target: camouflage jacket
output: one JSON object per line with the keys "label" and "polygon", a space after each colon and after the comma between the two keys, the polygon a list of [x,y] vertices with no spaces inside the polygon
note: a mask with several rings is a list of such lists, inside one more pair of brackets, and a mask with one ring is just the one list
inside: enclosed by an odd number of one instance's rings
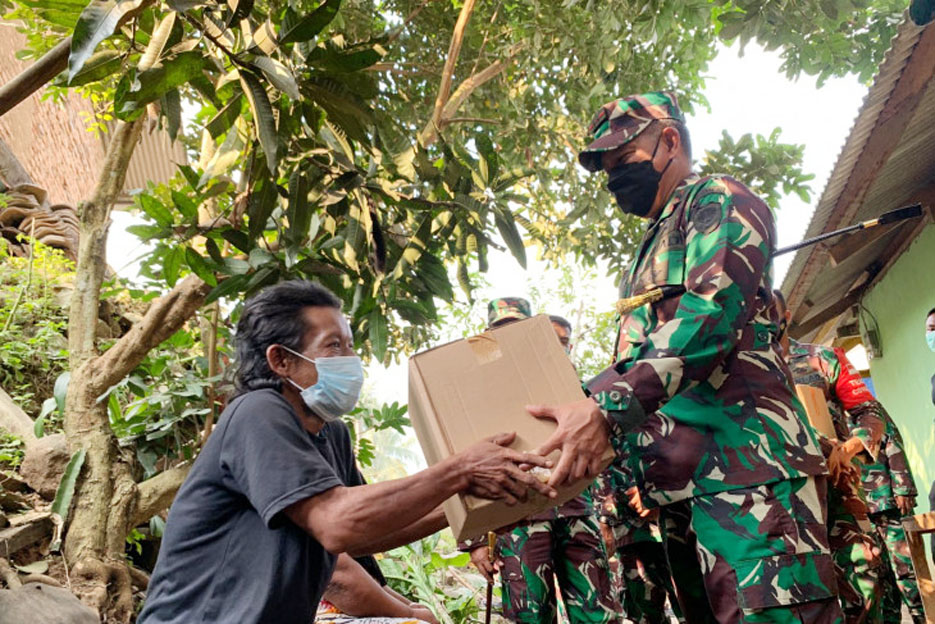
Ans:
{"label": "camouflage jacket", "polygon": [[859,437],[867,453],[862,466],[861,476],[870,514],[896,508],[895,496],[913,496],[917,494],[913,479],[903,448],[903,441],[896,426],[883,407],[871,394],[842,350],[791,341],[788,362],[796,383],[813,386],[822,390],[827,401],[837,437],[842,440],[852,437]]}
{"label": "camouflage jacket", "polygon": [[646,501],[662,505],[689,497],[826,472],[826,466],[790,381],[777,338],[778,320],[772,308],[771,254],[775,241],[775,224],[770,208],[741,183],[727,176],[691,177],[673,192],[657,219],[649,225],[636,256],[620,287],[620,297],[630,297],[661,285],[684,286],[685,294],[642,306],[620,319],[616,363],[586,384],[586,389],[605,411],[612,428],[615,449],[628,466]]}

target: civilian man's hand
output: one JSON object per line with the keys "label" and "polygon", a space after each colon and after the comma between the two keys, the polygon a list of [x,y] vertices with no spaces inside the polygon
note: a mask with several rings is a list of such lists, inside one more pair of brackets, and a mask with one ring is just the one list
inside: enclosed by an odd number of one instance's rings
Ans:
{"label": "civilian man's hand", "polygon": [[432,612],[425,606],[414,603],[411,606],[412,611],[410,617],[422,621],[426,622],[429,624],[439,624],[439,623],[433,612]]}
{"label": "civilian man's hand", "polygon": [[593,399],[587,398],[576,402],[557,406],[526,406],[527,411],[539,418],[548,418],[556,421],[558,425],[553,435],[535,451],[540,455],[545,456],[557,449],[561,449],[561,455],[549,481],[549,485],[557,486],[589,476],[596,477],[601,470],[601,458],[610,445],[610,429],[601,411]]}
{"label": "civilian man's hand", "polygon": [[908,516],[913,514],[916,503],[914,496],[902,496],[896,495],[895,497],[897,506],[903,516]]}
{"label": "civilian man's hand", "polygon": [[494,582],[494,576],[499,571],[500,561],[491,562],[489,559],[489,549],[486,545],[473,549],[470,553],[470,558],[472,563],[487,581],[491,583]]}
{"label": "civilian man's hand", "polygon": [[460,453],[454,458],[468,479],[467,493],[483,498],[495,500],[503,500],[509,505],[526,500],[528,489],[533,489],[550,498],[557,496],[557,492],[546,483],[527,470],[536,467],[551,467],[552,462],[540,454],[520,452],[507,447],[515,440],[516,433],[504,433],[487,439],[471,446]]}

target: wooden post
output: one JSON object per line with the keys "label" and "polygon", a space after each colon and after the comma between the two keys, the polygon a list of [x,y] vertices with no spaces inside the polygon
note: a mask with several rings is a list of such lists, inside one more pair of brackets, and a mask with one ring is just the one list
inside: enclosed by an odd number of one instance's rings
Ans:
{"label": "wooden post", "polygon": [[935,511],[903,518],[902,523],[905,530],[911,558],[923,604],[927,623],[935,623],[935,585],[926,557],[922,535],[931,533],[935,533]]}

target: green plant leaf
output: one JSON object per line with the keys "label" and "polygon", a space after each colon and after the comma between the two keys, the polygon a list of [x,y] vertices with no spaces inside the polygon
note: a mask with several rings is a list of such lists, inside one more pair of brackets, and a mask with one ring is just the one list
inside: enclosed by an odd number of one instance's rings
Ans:
{"label": "green plant leaf", "polygon": [[96,52],[87,59],[84,65],[69,82],[64,71],[53,83],[62,86],[79,86],[95,82],[112,75],[118,71],[122,64],[122,54],[116,50],[107,49]]}
{"label": "green plant leaf", "polygon": [[242,98],[239,92],[230,100],[224,106],[205,126],[213,138],[216,139],[227,131],[234,123],[240,115],[242,106]]}
{"label": "green plant leaf", "polygon": [[167,92],[187,83],[195,77],[200,75],[206,64],[206,60],[201,51],[193,50],[176,54],[161,61],[149,69],[139,73],[132,80],[129,74],[121,80],[117,87],[114,98],[116,116],[125,121],[131,121],[142,115],[146,105],[158,99]]}
{"label": "green plant leaf", "polygon": [[212,286],[217,286],[217,280],[212,269],[208,265],[204,258],[196,251],[190,247],[186,247],[185,252],[186,262],[193,272],[206,283]]}
{"label": "green plant leaf", "polygon": [[507,209],[496,209],[494,215],[495,219],[495,223],[500,233],[511,252],[523,268],[526,269],[526,257],[525,246],[522,238],[517,228],[515,221]]}
{"label": "green plant leaf", "polygon": [[369,314],[369,337],[373,354],[377,360],[382,361],[385,356],[388,344],[388,337],[389,331],[386,317],[380,308],[376,308]]}
{"label": "green plant leaf", "polygon": [[117,29],[121,23],[130,17],[147,4],[147,0],[92,0],[82,12],[76,24],[72,38],[68,66],[68,83],[72,81],[101,42],[112,35]]}
{"label": "green plant leaf", "polygon": [[278,163],[278,143],[276,123],[267,93],[259,79],[253,73],[243,70],[239,72],[241,81],[253,114],[257,135],[265,155],[268,168],[272,174],[276,174]]}
{"label": "green plant leaf", "polygon": [[165,257],[163,267],[163,274],[167,284],[171,287],[174,287],[178,279],[180,267],[184,258],[184,250],[179,247],[175,247],[168,250]]}
{"label": "green plant leaf", "polygon": [[311,13],[303,17],[299,17],[292,11],[287,12],[283,20],[279,38],[280,44],[309,41],[320,33],[336,16],[342,0],[326,0],[320,6]]}
{"label": "green plant leaf", "polygon": [[181,99],[178,89],[171,89],[163,96],[162,101],[163,105],[162,109],[166,119],[166,129],[169,136],[172,141],[176,141],[181,125]]}
{"label": "green plant leaf", "polygon": [[260,56],[253,60],[253,65],[260,69],[263,73],[276,88],[285,93],[292,99],[297,100],[301,98],[298,86],[292,73],[287,67],[275,60],[267,56]]}
{"label": "green plant leaf", "polygon": [[161,227],[170,227],[173,223],[173,217],[171,211],[152,195],[146,194],[138,195],[140,208]]}
{"label": "green plant leaf", "polygon": [[86,455],[86,450],[82,448],[73,454],[64,472],[51,507],[51,512],[60,516],[64,522],[67,518],[77,481],[84,463]]}
{"label": "green plant leaf", "polygon": [[21,566],[17,565],[14,567],[20,572],[26,574],[45,574],[49,568],[49,562],[46,560],[39,560],[29,564]]}
{"label": "green plant leaf", "polygon": [[60,413],[64,413],[68,386],[70,379],[70,371],[65,371],[58,376],[53,387],[53,397],[55,401],[56,408]]}
{"label": "green plant leaf", "polygon": [[195,202],[185,194],[177,190],[172,190],[171,195],[173,202],[185,218],[185,219],[190,220],[197,219],[198,208]]}

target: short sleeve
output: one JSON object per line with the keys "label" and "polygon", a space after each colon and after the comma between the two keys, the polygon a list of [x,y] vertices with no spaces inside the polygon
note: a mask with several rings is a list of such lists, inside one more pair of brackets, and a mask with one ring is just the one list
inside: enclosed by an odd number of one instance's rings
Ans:
{"label": "short sleeve", "polygon": [[309,434],[300,424],[288,402],[273,390],[248,393],[230,415],[230,419],[224,431],[219,460],[223,483],[228,487],[244,496],[269,528],[276,528],[281,523],[280,512],[292,504],[343,484],[335,470],[313,444]]}

